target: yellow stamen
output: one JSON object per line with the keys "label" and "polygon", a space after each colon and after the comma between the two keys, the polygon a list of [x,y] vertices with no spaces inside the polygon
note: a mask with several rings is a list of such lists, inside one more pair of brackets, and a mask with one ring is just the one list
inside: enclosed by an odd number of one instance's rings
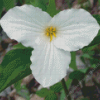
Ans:
{"label": "yellow stamen", "polygon": [[49,35],[48,31],[46,35],[49,36]]}
{"label": "yellow stamen", "polygon": [[53,27],[50,27],[50,31],[52,31]]}
{"label": "yellow stamen", "polygon": [[55,31],[54,33],[53,31],[53,35],[56,37]]}
{"label": "yellow stamen", "polygon": [[54,33],[56,30],[56,28],[53,28]]}
{"label": "yellow stamen", "polygon": [[56,28],[51,26],[52,27],[48,27],[46,30],[46,36],[49,36],[50,38],[50,43],[52,40],[54,35],[55,38],[56,36]]}
{"label": "yellow stamen", "polygon": [[50,35],[50,42],[51,42],[53,38],[51,34]]}
{"label": "yellow stamen", "polygon": [[49,32],[49,28],[47,28],[46,31]]}

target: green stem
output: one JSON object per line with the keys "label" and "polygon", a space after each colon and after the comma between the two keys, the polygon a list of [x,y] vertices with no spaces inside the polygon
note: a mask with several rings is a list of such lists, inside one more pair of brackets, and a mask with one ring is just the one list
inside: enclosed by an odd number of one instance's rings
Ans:
{"label": "green stem", "polygon": [[62,85],[64,89],[67,100],[71,100],[71,98],[69,94],[69,92],[66,85],[64,78],[61,80]]}
{"label": "green stem", "polygon": [[76,52],[71,52],[71,61],[70,65],[69,65],[72,69],[77,70],[76,61]]}
{"label": "green stem", "polygon": [[100,7],[100,0],[98,0],[99,4]]}

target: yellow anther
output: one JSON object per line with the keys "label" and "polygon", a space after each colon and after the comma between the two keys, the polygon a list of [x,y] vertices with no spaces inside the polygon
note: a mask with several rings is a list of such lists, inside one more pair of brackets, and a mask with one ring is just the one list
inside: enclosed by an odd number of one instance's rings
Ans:
{"label": "yellow anther", "polygon": [[50,42],[51,42],[53,38],[51,34],[50,35]]}
{"label": "yellow anther", "polygon": [[54,33],[53,31],[53,35],[56,37],[55,31]]}
{"label": "yellow anther", "polygon": [[56,28],[51,26],[52,27],[48,27],[46,30],[46,36],[49,36],[50,38],[50,43],[52,40],[54,35],[55,38],[56,36]]}
{"label": "yellow anther", "polygon": [[50,27],[50,31],[52,31],[53,27]]}
{"label": "yellow anther", "polygon": [[46,31],[49,32],[49,28],[47,28]]}
{"label": "yellow anther", "polygon": [[49,33],[47,31],[46,35],[49,36]]}
{"label": "yellow anther", "polygon": [[53,31],[56,31],[56,28],[53,28]]}

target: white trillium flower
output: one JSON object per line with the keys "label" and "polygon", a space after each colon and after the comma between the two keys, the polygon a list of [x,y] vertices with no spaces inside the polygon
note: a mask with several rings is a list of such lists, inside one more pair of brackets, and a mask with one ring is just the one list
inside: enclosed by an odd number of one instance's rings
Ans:
{"label": "white trillium flower", "polygon": [[11,39],[14,39],[21,43],[25,46],[29,46],[35,49],[32,53],[31,59],[32,63],[30,67],[34,76],[39,83],[44,87],[48,87],[58,82],[63,78],[66,76],[66,72],[69,67],[69,66],[71,59],[70,51],[75,51],[89,44],[97,34],[100,28],[97,22],[92,16],[90,13],[82,9],[72,9],[64,10],[59,13],[52,18],[49,14],[43,11],[39,8],[38,7],[34,7],[31,5],[24,5],[20,7],[15,7],[9,10],[3,17],[0,21],[1,25],[2,26],[4,30]]}

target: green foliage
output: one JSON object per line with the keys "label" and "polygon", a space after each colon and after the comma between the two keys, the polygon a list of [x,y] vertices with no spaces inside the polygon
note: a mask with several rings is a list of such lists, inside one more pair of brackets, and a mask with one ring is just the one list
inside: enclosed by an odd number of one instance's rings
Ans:
{"label": "green foliage", "polygon": [[4,89],[12,84],[13,84],[26,76],[30,74],[31,74],[30,66],[31,62],[30,60],[31,52],[33,49],[31,48],[27,48],[25,49],[18,49],[9,51],[5,56],[2,63],[1,62],[1,66],[0,66],[2,70],[0,77],[0,85],[1,89],[0,87],[0,92],[4,90]]}
{"label": "green foliage", "polygon": [[66,85],[69,90],[70,84],[71,86],[72,79],[68,78],[66,82]]}
{"label": "green foliage", "polygon": [[[42,89],[37,91],[36,94],[41,97],[45,97],[45,100],[57,100],[57,96],[56,96],[55,92],[54,92],[56,90],[52,87],[52,89],[50,88],[50,90],[46,89],[48,88],[42,88]],[[54,91],[51,91],[53,90],[54,90]]]}
{"label": "green foliage", "polygon": [[26,5],[27,4],[30,4],[34,6],[34,7],[38,7],[42,9],[44,11],[46,11],[47,7],[48,0],[25,0]]}
{"label": "green foliage", "polygon": [[84,53],[81,57],[89,59],[93,58],[88,54]]}
{"label": "green foliage", "polygon": [[16,90],[17,94],[18,94],[23,97],[27,100],[30,100],[30,97],[29,92],[25,85],[20,86],[22,85],[21,84],[22,80],[17,81],[19,82],[14,83],[14,86]]}
{"label": "green foliage", "polygon": [[97,21],[100,26],[100,15],[93,15],[93,16]]}
{"label": "green foliage", "polygon": [[89,98],[83,98],[80,100],[89,100]]}
{"label": "green foliage", "polygon": [[80,58],[81,59],[83,63],[85,63],[85,59],[92,59],[92,55],[91,57],[88,53],[84,53]]}
{"label": "green foliage", "polygon": [[13,49],[23,49],[28,48],[24,46],[20,43],[19,43],[15,45],[14,44]]}
{"label": "green foliage", "polygon": [[83,52],[87,52],[92,50],[94,48],[99,44],[100,44],[100,29],[97,35],[89,45],[84,47],[82,50]]}
{"label": "green foliage", "polygon": [[49,90],[47,88],[43,88],[40,90],[36,91],[36,94],[41,97],[45,97],[49,94]]}
{"label": "green foliage", "polygon": [[100,63],[100,60],[95,58],[94,58],[90,60],[91,65]]}
{"label": "green foliage", "polygon": [[81,4],[87,2],[89,0],[78,0],[78,3]]}
{"label": "green foliage", "polygon": [[72,69],[77,70],[76,61],[76,52],[71,52],[71,61],[70,65],[69,65]]}
{"label": "green foliage", "polygon": [[99,4],[100,7],[100,0],[98,0]]}
{"label": "green foliage", "polygon": [[41,8],[43,11],[46,11],[47,7],[45,3],[44,4],[43,0],[35,0],[33,1],[34,0],[30,1],[30,4],[36,7],[37,7]]}
{"label": "green foliage", "polygon": [[[23,4],[23,0],[16,0],[16,2],[20,2],[20,4]],[[28,0],[28,1],[29,1],[30,0]]]}
{"label": "green foliage", "polygon": [[48,95],[46,96],[45,100],[57,100],[57,96],[53,91],[49,91]]}
{"label": "green foliage", "polygon": [[17,90],[17,93],[21,96],[25,98],[25,100],[30,100],[30,95],[28,90],[24,84],[22,87],[21,85],[21,88]]}
{"label": "green foliage", "polygon": [[[60,100],[65,100],[66,97],[64,89],[61,91],[61,93]],[[71,86],[72,79],[68,78],[66,82],[66,85],[69,90],[70,84]]]}
{"label": "green foliage", "polygon": [[22,80],[17,81],[15,84],[14,82],[14,86],[16,90],[20,90],[21,88],[21,84]]}
{"label": "green foliage", "polygon": [[61,82],[60,82],[58,83],[57,83],[54,85],[50,87],[50,91],[51,90],[57,93],[58,92],[60,92],[63,88]]}
{"label": "green foliage", "polygon": [[84,53],[89,52],[95,48],[98,44],[91,46],[87,46],[82,49],[82,50]]}
{"label": "green foliage", "polygon": [[60,100],[65,100],[65,95],[66,97],[64,90],[62,90],[61,93]]}
{"label": "green foliage", "polygon": [[49,0],[42,0],[44,4],[48,4],[49,2]]}
{"label": "green foliage", "polygon": [[100,43],[100,29],[97,35],[89,45],[90,46],[92,46]]}
{"label": "green foliage", "polygon": [[93,68],[97,68],[96,64],[94,64],[89,67]]}
{"label": "green foliage", "polygon": [[[96,47],[99,43],[100,45],[100,29],[97,35],[89,45],[84,47],[82,50],[83,50],[83,52],[89,51]],[[97,21],[100,26],[100,15],[93,15],[93,16]]]}
{"label": "green foliage", "polygon": [[[57,93],[61,91],[63,88],[62,84],[60,83],[62,82],[59,82],[50,87],[50,91],[51,90]],[[69,88],[72,81],[72,79],[68,78],[68,81],[67,79],[66,84],[67,88]]]}
{"label": "green foliage", "polygon": [[51,17],[52,17],[61,11],[56,10],[55,0],[49,0],[49,4],[46,11],[48,12],[46,13],[49,13]]}
{"label": "green foliage", "polygon": [[72,6],[72,1],[68,0],[65,0],[69,8],[73,7]]}
{"label": "green foliage", "polygon": [[4,3],[3,5],[3,0],[0,0],[0,16],[1,18],[1,14],[3,9]]}
{"label": "green foliage", "polygon": [[69,78],[72,79],[82,80],[84,78],[85,74],[80,71],[76,70],[78,71],[74,71],[69,74]]}
{"label": "green foliage", "polygon": [[5,8],[7,9],[5,10],[8,10],[14,7],[15,5],[14,6],[15,1],[13,0],[3,0]]}
{"label": "green foliage", "polygon": [[[26,5],[27,4],[32,4],[29,2],[33,1],[32,2],[35,0],[25,0]],[[19,0],[21,1],[23,0]]]}
{"label": "green foliage", "polygon": [[85,68],[83,69],[79,69],[79,71],[85,74],[86,74],[89,68]]}

